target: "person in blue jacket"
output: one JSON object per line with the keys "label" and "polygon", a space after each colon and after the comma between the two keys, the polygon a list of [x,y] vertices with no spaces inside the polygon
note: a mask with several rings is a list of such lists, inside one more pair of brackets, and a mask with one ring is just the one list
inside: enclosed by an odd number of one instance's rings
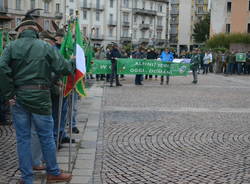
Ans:
{"label": "person in blue jacket", "polygon": [[[160,58],[163,63],[172,62],[173,62],[174,57],[172,51],[171,53],[167,47],[165,50],[163,50],[160,56]],[[159,84],[163,85],[164,80],[164,76],[161,76],[161,83]],[[169,82],[169,76],[166,76],[166,83],[168,86]]]}

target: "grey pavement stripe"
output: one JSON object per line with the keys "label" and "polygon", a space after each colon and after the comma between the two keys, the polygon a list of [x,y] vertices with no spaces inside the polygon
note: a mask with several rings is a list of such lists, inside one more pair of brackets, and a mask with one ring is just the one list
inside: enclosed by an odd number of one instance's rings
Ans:
{"label": "grey pavement stripe", "polygon": [[175,108],[168,108],[146,107],[129,107],[111,106],[105,106],[103,110],[106,111],[153,111],[170,112],[210,112],[227,113],[250,113],[250,108],[215,108],[211,109],[207,108],[191,108],[187,107]]}

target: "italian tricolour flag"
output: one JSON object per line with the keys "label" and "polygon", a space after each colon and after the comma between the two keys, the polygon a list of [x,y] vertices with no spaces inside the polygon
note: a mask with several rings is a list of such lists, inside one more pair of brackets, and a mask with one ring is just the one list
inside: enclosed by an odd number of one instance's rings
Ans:
{"label": "italian tricolour flag", "polygon": [[85,55],[83,48],[83,41],[78,20],[77,18],[76,23],[75,29],[76,43],[76,65],[75,82],[75,88],[79,95],[82,96],[86,96],[84,82],[83,84],[83,79],[86,72]]}

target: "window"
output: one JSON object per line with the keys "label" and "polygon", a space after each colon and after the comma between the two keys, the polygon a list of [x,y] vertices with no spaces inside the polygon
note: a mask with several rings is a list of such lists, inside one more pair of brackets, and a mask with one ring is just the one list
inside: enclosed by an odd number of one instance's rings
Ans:
{"label": "window", "polygon": [[87,7],[87,0],[84,0],[83,3],[83,7]]}
{"label": "window", "polygon": [[123,4],[125,8],[129,8],[129,0],[123,0]]}
{"label": "window", "polygon": [[157,25],[162,25],[162,17],[157,17]]}
{"label": "window", "polygon": [[96,33],[96,36],[98,39],[99,35],[99,28],[97,28],[95,29]]}
{"label": "window", "polygon": [[227,12],[231,12],[232,2],[227,2]]}
{"label": "window", "polygon": [[226,33],[230,33],[231,25],[230,24],[226,24]]}
{"label": "window", "polygon": [[137,21],[137,16],[135,14],[134,19],[134,23],[138,22]]}
{"label": "window", "polygon": [[83,27],[83,35],[86,36],[87,36],[87,27]]}
{"label": "window", "polygon": [[17,10],[21,10],[21,0],[16,0],[16,8]]}
{"label": "window", "polygon": [[150,17],[150,24],[153,24],[153,19],[154,18]]}
{"label": "window", "polygon": [[129,14],[127,13],[123,13],[123,22],[130,22],[128,21],[129,19]]}
{"label": "window", "polygon": [[137,30],[135,29],[133,34],[133,38],[136,39],[137,37]]}
{"label": "window", "polygon": [[162,33],[163,32],[159,31],[157,33],[157,39],[161,39]]}
{"label": "window", "polygon": [[86,20],[87,18],[87,11],[85,9],[83,12],[83,19]]}
{"label": "window", "polygon": [[152,31],[149,31],[149,38],[152,38]]}
{"label": "window", "polygon": [[56,11],[57,13],[60,12],[60,4],[58,3],[56,3]]}
{"label": "window", "polygon": [[113,37],[113,28],[109,28],[109,37]]}
{"label": "window", "polygon": [[114,0],[110,0],[110,8],[113,8],[114,4]]}
{"label": "window", "polygon": [[250,11],[250,2],[249,0],[248,10]]}
{"label": "window", "polygon": [[151,2],[150,5],[150,9],[153,10],[153,2]]}
{"label": "window", "polygon": [[0,8],[3,8],[4,6],[4,0],[0,0]]}
{"label": "window", "polygon": [[49,11],[49,3],[48,2],[44,2],[44,12],[48,13]]}
{"label": "window", "polygon": [[74,9],[70,9],[69,11],[69,15],[72,16],[74,13]]}
{"label": "window", "polygon": [[158,11],[161,12],[162,12],[163,8],[162,5],[158,5]]}
{"label": "window", "polygon": [[100,12],[98,10],[96,13],[96,21],[100,21]]}
{"label": "window", "polygon": [[250,33],[250,23],[248,23],[247,28],[247,33]]}
{"label": "window", "polygon": [[137,8],[138,6],[138,0],[135,0],[134,3],[134,8]]}
{"label": "window", "polygon": [[113,14],[109,14],[109,22],[112,23],[113,23]]}
{"label": "window", "polygon": [[100,6],[100,0],[96,0],[96,8],[98,8],[99,10]]}
{"label": "window", "polygon": [[128,35],[129,31],[126,27],[124,30],[123,28],[123,35],[122,33],[123,37],[129,37],[129,33]]}
{"label": "window", "polygon": [[44,28],[45,30],[49,30],[50,26],[50,24],[49,20],[44,20]]}
{"label": "window", "polygon": [[142,9],[145,9],[146,5],[145,1],[143,1],[142,5]]}
{"label": "window", "polygon": [[70,0],[70,2],[74,2],[74,0]]}
{"label": "window", "polygon": [[20,18],[16,18],[16,26],[20,24],[22,19]]}
{"label": "window", "polygon": [[145,31],[141,31],[141,38],[145,38]]}
{"label": "window", "polygon": [[30,3],[31,1],[31,9],[35,9],[35,0],[31,0]]}

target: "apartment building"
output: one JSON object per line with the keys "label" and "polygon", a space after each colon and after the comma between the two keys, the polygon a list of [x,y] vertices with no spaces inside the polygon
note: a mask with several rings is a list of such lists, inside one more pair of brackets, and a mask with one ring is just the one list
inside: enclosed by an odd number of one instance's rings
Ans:
{"label": "apartment building", "polygon": [[82,29],[84,34],[92,39],[93,43],[97,45],[106,45],[112,42],[115,42],[123,44],[131,44],[136,45],[140,44],[147,45],[155,45],[161,47],[167,44],[167,39],[166,39],[168,27],[167,23],[168,17],[168,0],[79,0],[80,14],[80,21]]}
{"label": "apartment building", "polygon": [[208,14],[209,12],[208,6],[210,1],[206,0],[171,0],[170,3],[170,9],[169,20],[170,24],[169,28],[169,45],[177,49],[178,53],[184,50],[192,50],[193,47],[197,47],[199,45],[198,44],[194,42],[192,35],[193,34],[194,24],[201,20],[204,16]]}
{"label": "apartment building", "polygon": [[63,21],[64,16],[63,12],[65,11],[65,7],[64,0],[48,0],[44,1],[40,0],[0,0],[0,28],[2,28],[12,30],[20,23],[24,15],[28,10],[36,8],[41,8],[42,10],[34,12],[33,15],[38,20],[39,24],[43,26],[45,30],[53,30],[52,26],[51,25],[51,20],[53,20],[58,24],[62,23]]}
{"label": "apartment building", "polygon": [[211,6],[211,21],[210,32],[210,36],[212,36],[219,33],[250,33],[250,1],[248,0],[221,0],[219,1],[212,1]]}

